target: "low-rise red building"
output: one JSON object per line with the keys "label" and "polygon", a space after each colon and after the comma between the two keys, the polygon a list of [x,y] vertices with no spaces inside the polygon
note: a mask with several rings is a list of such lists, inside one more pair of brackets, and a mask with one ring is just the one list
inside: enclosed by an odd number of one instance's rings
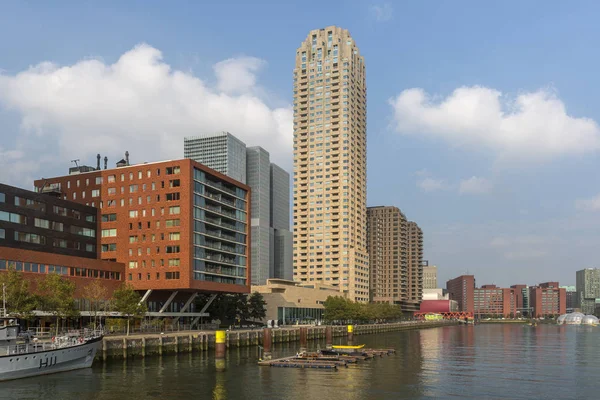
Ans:
{"label": "low-rise red building", "polygon": [[483,315],[510,317],[516,315],[516,301],[515,290],[508,288],[499,288],[495,285],[482,285],[481,288],[474,289],[474,306],[475,314],[480,316]]}
{"label": "low-rise red building", "polygon": [[554,316],[560,315],[566,313],[566,289],[559,287],[559,282],[547,282],[545,283],[541,283],[534,287],[529,287],[529,303],[532,310],[533,316],[537,318],[541,317]]}

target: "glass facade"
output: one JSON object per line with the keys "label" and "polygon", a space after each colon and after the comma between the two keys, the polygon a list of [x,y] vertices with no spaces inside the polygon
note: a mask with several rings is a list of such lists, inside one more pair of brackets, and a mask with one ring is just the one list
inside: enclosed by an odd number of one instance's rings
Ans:
{"label": "glass facade", "polygon": [[200,170],[195,168],[194,173],[193,226],[193,277],[197,280],[231,284],[246,285],[247,277],[247,237],[248,227],[246,221],[247,191],[227,183]]}
{"label": "glass facade", "polygon": [[278,320],[282,321],[286,324],[290,324],[314,321],[319,321],[323,319],[324,308],[308,308],[286,307],[278,307]]}

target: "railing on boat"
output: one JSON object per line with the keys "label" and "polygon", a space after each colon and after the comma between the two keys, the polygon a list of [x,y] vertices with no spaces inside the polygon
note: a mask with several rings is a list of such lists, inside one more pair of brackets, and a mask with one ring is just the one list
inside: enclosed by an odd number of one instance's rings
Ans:
{"label": "railing on boat", "polygon": [[27,343],[23,343],[5,346],[0,346],[0,355],[14,355],[34,353],[53,350],[70,347],[85,343],[88,340],[98,338],[104,335],[103,330],[97,329],[83,329],[81,330],[70,330],[65,334],[55,337],[50,341],[38,341],[36,337],[32,342]]}

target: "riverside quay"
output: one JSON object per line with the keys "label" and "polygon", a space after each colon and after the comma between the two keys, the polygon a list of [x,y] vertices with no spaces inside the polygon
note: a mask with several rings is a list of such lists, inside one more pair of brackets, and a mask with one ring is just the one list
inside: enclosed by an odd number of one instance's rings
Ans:
{"label": "riverside quay", "polygon": [[[101,229],[100,246],[102,259],[120,262],[125,265],[125,280],[143,294],[143,300],[147,302],[150,316],[189,318],[192,325],[207,315],[206,310],[218,293],[250,293],[249,229],[250,225],[250,187],[190,159],[184,159],[133,165],[129,163],[129,152],[126,157],[117,163],[116,168],[108,169],[105,157],[104,169],[100,169],[100,155],[96,168],[84,166],[71,168],[67,176],[40,179],[34,182],[36,192],[50,195],[98,208]],[[211,294],[202,309],[196,310],[195,298],[201,293]]]}

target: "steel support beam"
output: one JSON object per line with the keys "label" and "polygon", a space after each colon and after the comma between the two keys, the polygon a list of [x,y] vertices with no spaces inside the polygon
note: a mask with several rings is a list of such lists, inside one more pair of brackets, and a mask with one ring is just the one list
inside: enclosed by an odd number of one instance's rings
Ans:
{"label": "steel support beam", "polygon": [[141,304],[145,303],[148,298],[152,292],[152,290],[150,289],[146,291],[146,292],[141,299],[139,303],[140,304]]}
{"label": "steel support beam", "polygon": [[168,307],[172,302],[177,295],[178,293],[178,291],[174,291],[168,299],[163,306],[159,311],[159,313],[163,313]]}
{"label": "steel support beam", "polygon": [[[184,305],[180,312],[183,313],[188,309],[191,304],[195,299],[198,295],[198,293],[196,292],[194,293],[193,293]],[[172,322],[175,324],[177,323],[180,317],[178,317]]]}
{"label": "steel support beam", "polygon": [[[205,313],[209,306],[210,306],[217,296],[217,294],[212,294],[209,298],[207,302],[201,310],[200,313],[203,314]],[[192,322],[190,326],[192,327],[197,324],[200,319],[200,316],[197,316]]]}

